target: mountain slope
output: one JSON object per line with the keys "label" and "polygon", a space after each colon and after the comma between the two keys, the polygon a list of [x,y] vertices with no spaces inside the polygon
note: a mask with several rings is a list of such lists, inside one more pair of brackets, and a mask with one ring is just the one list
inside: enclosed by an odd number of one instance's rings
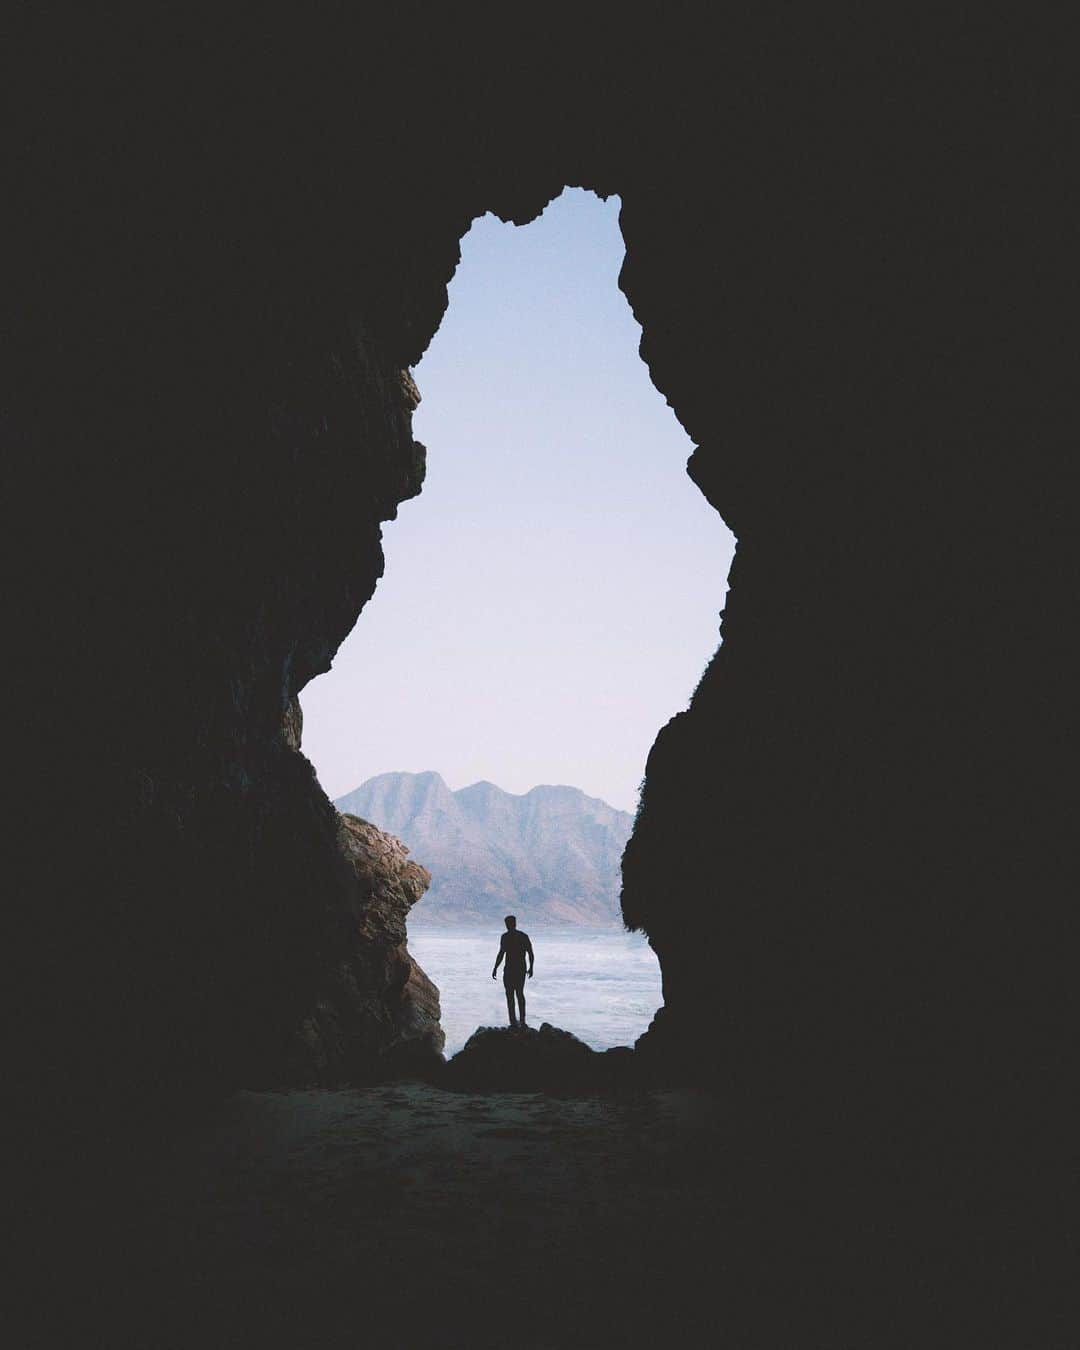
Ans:
{"label": "mountain slope", "polygon": [[632,827],[632,816],[569,786],[539,786],[520,796],[509,793],[486,781],[452,792],[438,773],[381,773],[334,802],[340,811],[355,815],[404,840],[414,857],[432,872],[432,886],[413,911],[411,922],[448,924],[501,923],[505,913],[517,913],[522,929],[556,923],[607,926],[621,925],[618,901],[621,856]]}

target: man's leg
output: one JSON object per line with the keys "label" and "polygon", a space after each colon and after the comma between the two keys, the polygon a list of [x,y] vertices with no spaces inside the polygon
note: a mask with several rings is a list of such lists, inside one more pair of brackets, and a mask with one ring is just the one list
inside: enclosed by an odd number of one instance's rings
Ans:
{"label": "man's leg", "polygon": [[526,1023],[526,1004],[524,992],[524,985],[523,983],[517,987],[516,992],[519,1014],[520,1023],[523,1027]]}
{"label": "man's leg", "polygon": [[507,1002],[509,1021],[510,1026],[513,1027],[517,1025],[515,1014],[514,999],[514,989],[512,985],[504,981],[504,986]]}

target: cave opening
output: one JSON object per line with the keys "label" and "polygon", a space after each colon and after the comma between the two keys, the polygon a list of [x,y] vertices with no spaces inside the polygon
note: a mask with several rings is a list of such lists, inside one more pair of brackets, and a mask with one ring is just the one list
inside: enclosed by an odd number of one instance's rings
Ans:
{"label": "cave opening", "polygon": [[[1072,405],[1066,138],[1074,84],[1064,30],[1003,15],[746,5],[701,15],[655,10],[470,16],[459,6],[258,22],[16,23],[9,299],[0,423],[14,492],[9,904],[14,930],[15,1281],[35,1343],[152,1344],[492,1346],[511,1334],[528,1346],[1068,1344],[1063,1104],[1074,979],[1061,960],[1072,923],[1068,625],[1075,544],[1066,470]],[[445,1066],[399,1062],[406,926],[378,909],[337,847],[339,821],[302,754],[295,696],[305,689],[307,749],[333,797],[379,772],[439,769],[450,788],[568,783],[629,810],[651,736],[643,803],[623,865],[623,904],[663,961],[664,1011],[635,1053],[591,1061],[587,1092],[517,1093],[504,1078],[464,1095]],[[625,292],[643,325],[647,369],[693,438],[692,481],[740,534],[738,582],[724,610],[724,650],[675,718],[716,640],[724,565],[712,566],[701,641],[641,736],[628,799],[583,771],[602,727],[632,750],[626,700],[647,688],[648,663],[689,589],[712,565],[677,568],[655,611],[628,580],[605,602],[599,586],[687,532],[666,524],[658,488],[605,552],[620,490],[661,463],[706,512],[650,420],[608,376],[608,333],[560,320],[582,288],[552,285],[543,329],[583,390],[559,422],[517,291],[491,283],[506,320],[479,359],[478,433],[506,406],[513,433],[481,460],[478,435],[452,436],[465,384],[435,379],[435,359],[464,310],[469,240],[447,319],[422,368],[468,223],[489,207],[524,228],[487,223],[509,248],[543,238],[562,206],[531,220],[564,180],[621,190]],[[530,1010],[542,1017],[552,950],[523,905],[513,904],[539,955]],[[628,595],[625,641],[593,665],[586,654]],[[420,490],[408,367],[416,367],[430,483]],[[527,469],[540,412],[564,433],[541,446],[555,485]],[[490,972],[501,902],[474,981],[503,1013]],[[448,741],[408,756],[408,735],[432,724]],[[338,686],[352,653],[379,684]],[[336,782],[323,736],[357,755]],[[414,569],[430,610],[395,593]],[[334,692],[358,726],[318,709]],[[333,676],[319,678],[364,609]],[[513,546],[479,540],[481,515]],[[531,355],[516,384],[500,360]]]}
{"label": "cave opening", "polygon": [[654,385],[638,352],[641,331],[617,282],[624,255],[617,198],[567,188],[529,225],[516,227],[490,214],[477,219],[464,239],[443,322],[414,374],[420,397],[413,432],[428,449],[425,488],[383,532],[386,574],[328,672],[303,690],[304,749],[335,805],[402,839],[433,881],[408,918],[409,949],[439,988],[447,1055],[455,1053],[476,1026],[506,1022],[503,989],[489,977],[507,912],[535,939],[538,977],[527,985],[530,1024],[552,1021],[599,1049],[634,1043],[662,1001],[660,970],[643,935],[626,931],[618,910],[619,860],[630,831],[647,754],[659,728],[685,705],[717,643],[734,538],[684,471],[692,444]]}

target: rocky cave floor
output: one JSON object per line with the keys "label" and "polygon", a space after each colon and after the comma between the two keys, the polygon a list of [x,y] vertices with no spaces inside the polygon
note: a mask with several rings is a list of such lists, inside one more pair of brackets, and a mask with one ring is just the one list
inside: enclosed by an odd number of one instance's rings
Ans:
{"label": "rocky cave floor", "polygon": [[[802,1135],[799,1117],[740,1131],[720,1094],[638,1084],[585,1092],[460,1091],[426,1082],[401,1080],[365,1088],[242,1092],[127,1136],[100,1157],[83,1152],[70,1160],[91,1187],[67,1192],[59,1224],[53,1211],[38,1211],[23,1244],[32,1273],[20,1293],[31,1306],[24,1346],[97,1345],[155,1350],[214,1350],[218,1347],[395,1347],[401,1350],[481,1350],[578,1350],[722,1347],[740,1350],[827,1346],[903,1347],[971,1344],[968,1320],[994,1300],[985,1278],[988,1234],[964,1241],[945,1223],[926,1224],[927,1206],[899,1174],[891,1195],[878,1184],[868,1195],[821,1152],[783,1155],[776,1142]],[[1015,1343],[1003,1335],[978,1340],[985,1347]]]}
{"label": "rocky cave floor", "polygon": [[[697,1283],[713,1260],[714,1202],[700,1183],[700,1165],[713,1137],[717,1105],[702,1092],[657,1089],[578,1097],[519,1093],[455,1093],[418,1082],[403,1082],[366,1089],[236,1093],[207,1118],[178,1132],[136,1180],[126,1249],[113,1292],[134,1324],[135,1340],[148,1346],[349,1345],[472,1347],[513,1342],[523,1350],[649,1343],[646,1325],[662,1270]],[[104,1330],[114,1316],[106,1280],[100,1320]]]}

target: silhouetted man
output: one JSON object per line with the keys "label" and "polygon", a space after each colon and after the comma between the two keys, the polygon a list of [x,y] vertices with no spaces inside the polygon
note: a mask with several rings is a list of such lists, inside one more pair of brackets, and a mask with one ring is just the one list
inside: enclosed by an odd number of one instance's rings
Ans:
{"label": "silhouetted man", "polygon": [[491,977],[496,978],[499,965],[505,960],[503,981],[506,995],[510,1026],[516,1027],[520,1024],[515,1014],[515,996],[521,1027],[525,1026],[526,1006],[524,987],[526,976],[526,954],[528,958],[528,978],[533,976],[534,954],[530,940],[525,933],[517,931],[515,916],[506,916],[505,921],[507,931],[501,937],[500,948]]}

